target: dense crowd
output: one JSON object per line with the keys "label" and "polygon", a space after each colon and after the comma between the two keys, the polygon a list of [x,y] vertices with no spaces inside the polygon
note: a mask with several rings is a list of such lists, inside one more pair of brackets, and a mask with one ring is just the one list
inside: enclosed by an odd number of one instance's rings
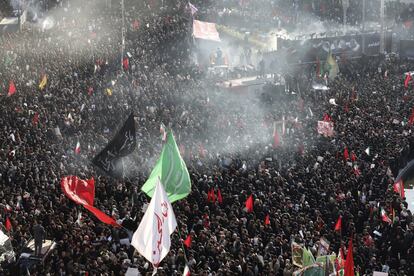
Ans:
{"label": "dense crowd", "polygon": [[[129,266],[136,266],[144,276],[153,268],[126,243],[121,242],[135,231],[143,215],[143,208],[150,199],[139,191],[160,152],[159,126],[162,122],[173,130],[192,178],[192,191],[189,197],[173,204],[179,230],[172,237],[172,250],[161,264],[158,275],[180,275],[187,262],[193,275],[292,275],[291,241],[302,243],[316,253],[320,238],[324,237],[331,243],[329,251],[336,252],[353,238],[355,266],[361,275],[381,271],[384,265],[389,266],[391,275],[414,275],[414,221],[405,201],[392,191],[393,177],[400,167],[402,154],[410,150],[412,127],[407,122],[413,105],[412,88],[404,89],[402,77],[414,64],[393,58],[377,57],[340,64],[341,75],[330,81],[330,90],[321,95],[310,89],[309,66],[297,69],[294,79],[301,91],[281,102],[275,101],[260,102],[257,95],[233,95],[204,80],[204,72],[190,62],[194,41],[191,36],[191,18],[185,2],[163,6],[157,1],[149,1],[135,7],[128,5],[125,20],[127,27],[124,57],[120,53],[120,30],[122,21],[117,10],[103,8],[101,1],[87,1],[90,6],[80,9],[73,5],[56,13],[57,23],[51,30],[33,29],[1,37],[0,97],[1,153],[0,166],[1,222],[9,218],[12,223],[11,238],[16,253],[32,238],[35,224],[43,225],[47,239],[55,240],[57,245],[45,262],[29,269],[32,275],[123,275]],[[90,161],[108,142],[131,111],[135,113],[138,147],[129,159],[127,174],[120,180],[100,174]],[[102,223],[65,197],[60,187],[60,179],[67,175],[76,175],[83,179],[96,178],[95,206],[119,220],[124,228],[113,228]],[[331,117],[335,127],[335,136],[328,139],[317,134],[316,125],[325,113]],[[286,132],[278,145],[272,144],[273,121],[286,120]],[[16,275],[28,272],[16,263],[2,263],[0,275]],[[206,193],[213,188],[221,191],[223,202],[208,202]],[[249,195],[254,195],[254,213],[244,212],[244,203]],[[355,161],[344,160],[343,153],[345,147],[356,156]],[[183,248],[182,241],[189,233],[192,237],[192,248]],[[341,214],[343,227],[340,233],[334,231],[334,224]],[[15,84],[17,92],[8,98],[7,93],[11,79]],[[394,220],[390,224],[381,219],[381,208]],[[48,79],[45,89],[37,87],[44,73]],[[82,152],[76,155],[73,150],[79,140]],[[129,65],[121,67],[121,59],[129,57]],[[266,214],[270,214],[270,225],[264,225]],[[335,98],[338,105],[328,104],[329,98]],[[81,223],[77,222],[81,211]],[[364,152],[369,146],[370,154]]]}

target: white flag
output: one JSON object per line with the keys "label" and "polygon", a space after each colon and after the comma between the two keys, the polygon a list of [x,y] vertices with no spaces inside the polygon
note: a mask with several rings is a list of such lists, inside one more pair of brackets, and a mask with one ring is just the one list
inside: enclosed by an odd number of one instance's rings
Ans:
{"label": "white flag", "polygon": [[138,228],[133,235],[131,244],[137,249],[137,251],[156,267],[157,267],[162,260],[169,252],[171,243],[170,236],[175,230],[177,226],[176,218],[171,204],[168,199],[167,195],[159,179],[156,185],[155,191],[148,207],[142,219]]}
{"label": "white flag", "polygon": [[183,276],[190,276],[190,271],[188,265],[185,265],[184,272],[183,271]]}
{"label": "white flag", "polygon": [[368,147],[365,151],[366,154],[369,155],[370,155],[370,148]]}

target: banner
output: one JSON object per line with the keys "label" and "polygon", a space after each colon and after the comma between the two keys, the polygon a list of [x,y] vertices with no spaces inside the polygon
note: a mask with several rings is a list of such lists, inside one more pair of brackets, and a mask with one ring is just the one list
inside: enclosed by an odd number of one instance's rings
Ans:
{"label": "banner", "polygon": [[123,170],[122,163],[119,167],[121,157],[126,156],[130,154],[135,150],[136,146],[136,136],[134,116],[132,112],[122,127],[115,136],[105,148],[97,155],[92,159],[92,163],[100,169],[109,175],[116,177],[121,177],[123,174]]}
{"label": "banner", "polygon": [[303,267],[303,247],[295,242],[292,241],[291,247],[292,251],[292,264],[301,268]]}
{"label": "banner", "polygon": [[320,242],[319,244],[317,256],[323,256],[328,254],[330,245],[329,241],[327,240],[323,237],[320,238]]}
{"label": "banner", "polygon": [[219,42],[221,41],[219,35],[219,34],[216,28],[216,24],[214,23],[205,22],[197,20],[193,20],[193,34],[195,38],[210,40]]}
{"label": "banner", "polygon": [[164,187],[170,201],[172,203],[185,197],[191,192],[191,180],[185,163],[181,156],[173,135],[170,130],[167,135],[167,140],[162,150],[161,155],[157,162],[148,179],[142,187],[141,190],[149,196],[152,197],[157,183],[160,179],[164,186]]}
{"label": "banner", "polygon": [[364,51],[365,55],[370,56],[374,56],[379,55],[380,51],[380,34],[376,33],[372,34],[365,34],[365,47]]}
{"label": "banner", "polygon": [[318,121],[318,125],[317,128],[318,134],[320,134],[326,137],[331,137],[334,135],[334,131],[333,124],[332,122],[320,121]]}

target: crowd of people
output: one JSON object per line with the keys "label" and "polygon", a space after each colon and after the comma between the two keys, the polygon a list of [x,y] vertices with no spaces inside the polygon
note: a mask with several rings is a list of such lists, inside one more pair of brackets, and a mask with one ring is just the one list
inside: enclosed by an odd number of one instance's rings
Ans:
{"label": "crowd of people", "polygon": [[[123,275],[129,267],[137,267],[142,276],[152,273],[152,266],[125,241],[137,228],[149,198],[139,191],[163,147],[158,128],[162,122],[173,130],[192,180],[192,192],[188,197],[173,204],[179,230],[173,234],[171,250],[158,269],[158,275],[181,275],[187,263],[192,275],[291,275],[296,268],[291,262],[291,241],[301,243],[316,254],[321,236],[330,242],[330,252],[336,253],[353,239],[355,270],[364,276],[389,266],[389,275],[412,275],[414,271],[414,220],[406,201],[391,189],[396,172],[403,164],[399,161],[412,142],[412,125],[408,122],[413,104],[413,87],[404,88],[403,73],[412,69],[413,63],[390,57],[374,57],[340,64],[340,75],[329,83],[330,89],[321,95],[310,89],[311,78],[303,72],[315,69],[306,65],[297,69],[294,79],[300,91],[283,101],[261,102],[256,95],[234,95],[205,80],[203,71],[191,62],[190,56],[194,50],[191,32],[192,18],[185,1],[145,1],[139,4],[126,3],[125,23],[127,27],[124,52],[121,56],[121,35],[122,19],[115,5],[109,9],[104,1],[95,0],[82,7],[66,3],[55,10],[55,25],[49,29],[33,26],[22,32],[0,36],[0,92],[1,110],[0,157],[0,222],[11,221],[11,230],[7,232],[17,253],[40,231],[43,237],[58,243],[45,262],[40,262],[28,269],[15,262],[1,264],[0,275],[76,275]],[[126,175],[118,180],[102,174],[89,162],[111,139],[132,110],[135,115],[138,147],[128,159]],[[60,187],[60,178],[74,174],[83,179],[94,177],[96,181],[95,206],[117,219],[124,228],[116,228],[104,224],[65,197]],[[315,128],[325,114],[334,122],[335,136],[329,138],[319,135]],[[285,129],[277,143],[272,135],[274,122],[286,120]],[[244,203],[251,194],[254,198],[254,212],[244,211]],[[207,197],[210,190],[221,191],[222,203]],[[342,215],[342,230],[334,232],[334,224]],[[181,241],[190,235],[192,239],[191,248],[184,247]],[[13,95],[7,96],[11,80],[17,89]],[[382,220],[381,209],[393,219],[390,223]],[[39,85],[45,74],[48,82],[42,90]],[[343,153],[346,147],[353,159],[346,160]],[[80,154],[74,152],[77,141],[81,145]],[[271,224],[264,223],[267,214]],[[337,105],[329,104],[332,97]]]}

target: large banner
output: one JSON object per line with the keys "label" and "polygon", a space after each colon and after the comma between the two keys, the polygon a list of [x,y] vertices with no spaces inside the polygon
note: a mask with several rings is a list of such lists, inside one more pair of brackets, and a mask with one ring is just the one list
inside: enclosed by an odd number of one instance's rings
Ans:
{"label": "large banner", "polygon": [[365,46],[364,53],[368,56],[374,56],[379,55],[380,51],[380,35],[379,33],[376,33],[372,34],[365,34]]}
{"label": "large banner", "polygon": [[216,24],[215,23],[205,22],[197,20],[193,20],[193,34],[195,38],[216,41],[220,42],[221,41],[219,35],[219,34],[216,28]]}
{"label": "large banner", "polygon": [[135,150],[136,146],[136,137],[134,116],[132,112],[116,135],[104,149],[97,155],[93,158],[92,163],[106,173],[112,176],[117,177],[122,176],[123,172],[123,168],[119,164],[120,158],[125,156],[131,153]]}

